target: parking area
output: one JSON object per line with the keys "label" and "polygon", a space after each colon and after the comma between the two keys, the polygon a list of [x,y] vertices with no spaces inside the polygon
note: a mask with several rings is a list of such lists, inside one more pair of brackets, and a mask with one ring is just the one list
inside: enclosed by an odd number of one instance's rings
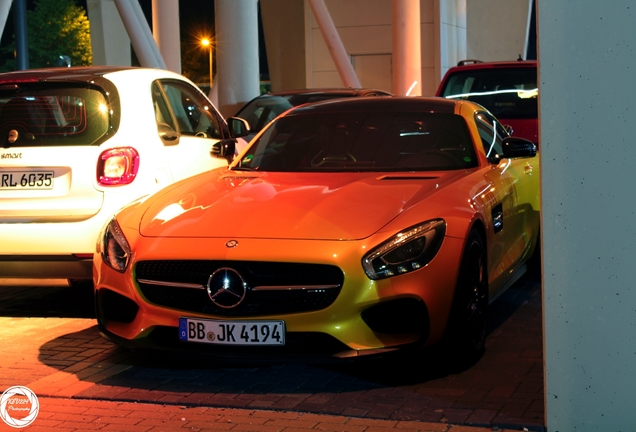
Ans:
{"label": "parking area", "polygon": [[[215,418],[222,418],[222,411],[239,410],[262,419],[268,413],[297,418],[320,415],[349,422],[333,428],[315,427],[324,430],[373,430],[361,424],[376,421],[379,429],[460,431],[464,430],[520,430],[543,431],[544,414],[541,297],[540,281],[523,277],[491,306],[489,331],[486,353],[476,364],[463,371],[450,370],[432,354],[427,357],[322,365],[299,363],[282,363],[256,366],[218,363],[184,356],[147,356],[129,352],[101,338],[93,318],[91,291],[79,290],[52,281],[48,286],[18,285],[13,281],[0,279],[0,338],[3,354],[0,360],[0,388],[25,385],[50,406],[59,406],[61,400],[71,400],[75,407],[95,401],[113,404],[125,411],[122,404],[158,404],[175,407],[177,417],[184,409],[214,410]],[[137,421],[129,430],[152,430]],[[274,426],[255,430],[285,430]]]}

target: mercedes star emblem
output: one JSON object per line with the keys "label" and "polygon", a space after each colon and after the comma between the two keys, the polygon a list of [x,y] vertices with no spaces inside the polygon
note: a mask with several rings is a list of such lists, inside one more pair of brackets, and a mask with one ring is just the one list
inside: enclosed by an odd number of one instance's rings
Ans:
{"label": "mercedes star emblem", "polygon": [[247,290],[247,286],[241,275],[236,270],[226,267],[218,269],[210,275],[207,285],[207,292],[212,302],[217,306],[226,309],[237,307],[245,298]]}

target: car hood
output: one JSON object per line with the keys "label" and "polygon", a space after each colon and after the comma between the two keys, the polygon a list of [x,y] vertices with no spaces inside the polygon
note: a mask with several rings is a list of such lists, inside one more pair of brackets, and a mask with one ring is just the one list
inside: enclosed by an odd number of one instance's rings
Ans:
{"label": "car hood", "polygon": [[466,171],[386,174],[378,173],[234,173],[228,170],[217,170],[182,182],[156,195],[149,201],[140,223],[140,234],[147,237],[253,238],[349,240],[365,238],[376,232],[405,210],[440,190],[454,178],[465,175]]}

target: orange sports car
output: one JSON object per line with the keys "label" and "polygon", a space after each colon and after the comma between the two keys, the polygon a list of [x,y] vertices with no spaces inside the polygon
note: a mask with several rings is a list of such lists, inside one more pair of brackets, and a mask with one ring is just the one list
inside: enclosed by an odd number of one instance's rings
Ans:
{"label": "orange sports car", "polygon": [[487,306],[522,274],[539,241],[539,160],[534,142],[511,136],[488,111],[473,102],[419,97],[381,97],[341,99],[299,106],[285,112],[261,131],[227,168],[219,168],[177,183],[122,209],[102,230],[94,260],[94,283],[98,324],[102,335],[124,346],[189,351],[224,358],[352,357],[423,348],[443,341],[456,358],[474,358],[484,349]]}

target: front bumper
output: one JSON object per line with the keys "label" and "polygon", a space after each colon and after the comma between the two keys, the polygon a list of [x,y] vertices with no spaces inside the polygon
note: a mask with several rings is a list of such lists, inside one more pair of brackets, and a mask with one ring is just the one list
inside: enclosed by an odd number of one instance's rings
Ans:
{"label": "front bumper", "polygon": [[[436,257],[426,266],[416,271],[379,281],[371,281],[363,271],[360,260],[360,242],[314,242],[310,245],[288,240],[241,240],[240,261],[233,250],[219,249],[214,243],[224,241],[217,239],[197,239],[197,247],[192,247],[193,239],[142,239],[134,248],[134,261],[168,260],[169,256],[179,256],[179,260],[205,260],[215,251],[224,250],[224,263],[238,261],[244,262],[262,261],[265,250],[277,251],[276,256],[270,255],[266,261],[317,263],[338,266],[344,274],[344,282],[336,299],[328,306],[318,310],[272,314],[262,313],[250,316],[213,314],[209,309],[191,310],[153,303],[143,293],[135,273],[129,267],[123,275],[103,264],[99,255],[95,256],[94,281],[96,289],[97,313],[101,333],[110,340],[130,348],[175,350],[222,358],[250,357],[267,358],[345,358],[385,354],[395,351],[432,345],[441,339],[444,333],[452,301],[463,243],[460,239],[446,238]],[[286,347],[242,347],[200,343],[180,342],[178,338],[179,317],[244,321],[255,320],[284,320],[287,331]],[[118,313],[129,310],[123,317]]]}

